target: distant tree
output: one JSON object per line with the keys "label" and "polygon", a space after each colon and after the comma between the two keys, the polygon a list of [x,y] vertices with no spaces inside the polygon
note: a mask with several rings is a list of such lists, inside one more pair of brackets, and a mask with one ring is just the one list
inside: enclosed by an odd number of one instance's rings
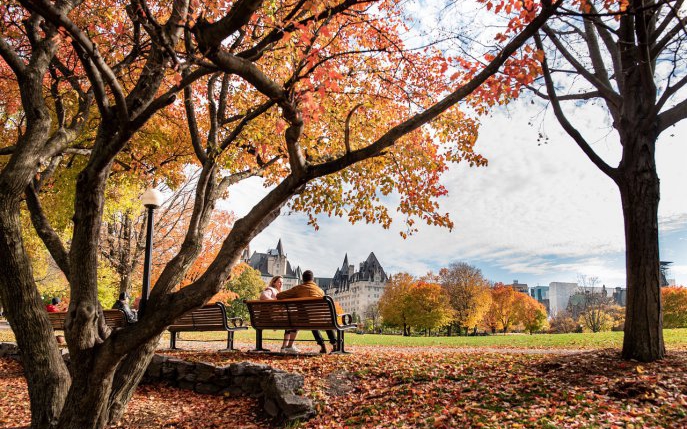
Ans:
{"label": "distant tree", "polygon": [[581,275],[578,278],[578,282],[581,286],[579,291],[571,297],[568,306],[573,316],[578,318],[580,323],[587,329],[592,332],[609,331],[615,322],[612,315],[614,302],[612,298],[607,296],[605,288],[601,291],[598,291],[598,277],[592,277]]}
{"label": "distant tree", "polygon": [[410,336],[411,320],[410,290],[416,281],[413,276],[407,273],[399,273],[390,278],[379,301],[379,310],[385,325],[393,327],[400,327],[403,331],[403,336]]}
{"label": "distant tree", "polygon": [[237,295],[237,297],[228,303],[229,305],[227,309],[228,313],[234,317],[240,317],[246,320],[249,318],[247,307],[243,302],[244,298],[249,300],[258,298],[261,292],[266,286],[261,277],[260,271],[256,270],[242,262],[237,268],[238,275],[232,276],[226,287],[227,290]]}
{"label": "distant tree", "polygon": [[491,301],[491,295],[488,288],[488,282],[483,276],[480,269],[463,262],[454,262],[448,267],[440,270],[438,280],[445,291],[453,311],[453,318],[449,326],[448,334],[451,335],[451,326],[458,327],[459,333],[463,328],[467,334],[468,329],[476,326],[489,308]]}
{"label": "distant tree", "polygon": [[663,303],[663,322],[665,328],[683,328],[687,327],[687,288],[680,286],[662,287],[661,292]]}
{"label": "distant tree", "polygon": [[490,290],[492,299],[490,309],[488,313],[488,317],[493,318],[498,324],[503,333],[506,333],[511,326],[518,322],[518,310],[516,304],[517,294],[522,294],[516,291],[511,287],[500,284]]}
{"label": "distant tree", "polygon": [[523,325],[525,330],[531,334],[543,330],[547,325],[547,315],[546,308],[540,303],[528,295],[524,294],[519,294],[516,299],[516,303],[515,303],[518,315],[517,320]]}
{"label": "distant tree", "polygon": [[430,331],[445,325],[451,321],[453,317],[453,311],[444,290],[440,285],[423,281],[418,281],[413,283],[408,292],[408,300],[409,314],[408,323],[418,330],[426,330]]}
{"label": "distant tree", "polygon": [[381,317],[379,307],[379,302],[372,304],[368,305],[364,313],[365,320],[366,324],[366,329],[369,323],[369,328],[372,332],[376,332],[379,326]]}
{"label": "distant tree", "polygon": [[[121,191],[126,195],[127,204],[120,203],[116,200],[106,213],[105,220],[101,229],[100,257],[105,259],[119,276],[119,291],[135,296],[140,288],[140,281],[142,274],[142,256],[145,249],[145,210],[140,203],[137,196],[131,197],[128,192]],[[197,171],[182,178],[183,182],[174,190],[169,192],[162,206],[156,212],[156,221],[154,225],[153,269],[151,281],[154,285],[165,265],[179,252],[184,235],[191,221],[195,199],[194,188],[199,172]],[[212,214],[201,252],[182,281],[182,286],[197,280],[217,254],[224,238],[230,232],[234,218],[233,214],[222,210],[215,210]],[[134,189],[140,193],[141,189]]]}
{"label": "distant tree", "polygon": [[577,321],[573,318],[571,313],[566,310],[562,310],[557,313],[553,316],[549,322],[551,332],[556,333],[571,333],[577,331],[579,325]]}

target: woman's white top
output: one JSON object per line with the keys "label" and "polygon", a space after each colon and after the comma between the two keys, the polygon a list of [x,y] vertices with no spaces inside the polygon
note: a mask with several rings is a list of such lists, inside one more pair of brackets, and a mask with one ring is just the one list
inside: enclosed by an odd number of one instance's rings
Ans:
{"label": "woman's white top", "polygon": [[276,300],[277,298],[276,296],[278,292],[276,288],[272,287],[267,287],[261,294],[259,298],[261,300]]}

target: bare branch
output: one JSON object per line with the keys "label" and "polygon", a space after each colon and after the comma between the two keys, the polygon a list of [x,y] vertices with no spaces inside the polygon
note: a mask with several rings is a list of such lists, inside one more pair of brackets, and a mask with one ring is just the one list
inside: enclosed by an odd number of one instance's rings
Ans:
{"label": "bare branch", "polygon": [[658,131],[659,133],[665,130],[669,127],[686,118],[687,118],[687,100],[683,100],[682,102],[673,107],[658,115]]}
{"label": "bare branch", "polygon": [[[559,101],[556,95],[554,84],[549,70],[546,57],[543,58],[542,65],[542,72],[545,79],[548,94],[550,98],[555,115],[561,125],[564,129],[573,139],[593,163],[602,171],[615,181],[618,175],[616,170],[610,166],[602,159],[594,151],[581,134],[568,120],[563,112]],[[538,32],[534,37],[536,45],[539,50],[543,51],[543,45]]]}
{"label": "bare branch", "polygon": [[544,32],[550,38],[557,48],[571,65],[575,68],[578,73],[582,76],[600,92],[603,94],[604,98],[618,109],[622,102],[620,95],[615,92],[612,88],[607,86],[594,75],[587,70],[583,65],[578,62],[574,55],[573,55],[565,48],[552,29],[545,24],[542,28]]}
{"label": "bare branch", "polygon": [[350,138],[350,121],[353,115],[357,109],[363,106],[363,103],[358,103],[360,104],[355,105],[348,114],[345,121],[344,138],[344,145],[347,153],[351,153]]}

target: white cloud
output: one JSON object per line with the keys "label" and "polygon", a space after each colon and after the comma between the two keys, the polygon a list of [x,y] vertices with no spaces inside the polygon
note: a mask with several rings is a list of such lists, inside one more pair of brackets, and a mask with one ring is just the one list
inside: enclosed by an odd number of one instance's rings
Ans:
{"label": "white cloud", "polygon": [[[435,227],[421,227],[419,233],[405,240],[399,237],[400,221],[386,231],[378,225],[350,224],[340,219],[320,219],[320,230],[315,232],[303,215],[282,215],[252,242],[251,250],[264,251],[275,246],[280,237],[291,262],[305,269],[313,269],[318,276],[331,276],[348,252],[349,262],[358,265],[373,251],[388,272],[408,271],[419,276],[460,259],[481,267],[492,280],[509,282],[514,279],[533,284],[555,281],[576,281],[577,273],[597,276],[610,287],[624,284],[624,232],[619,193],[614,183],[596,168],[549,116],[542,128],[549,137],[548,144],[537,145],[537,135],[541,120],[534,120],[535,127],[527,125],[534,112],[527,102],[516,102],[509,107],[509,114],[502,110],[483,120],[477,149],[490,160],[487,168],[452,167],[443,180],[450,194],[442,199],[440,211],[450,213],[456,225],[453,231]],[[686,159],[687,147],[678,138],[665,135],[659,143],[656,156],[662,189],[659,217],[661,234],[687,232],[687,201],[684,197],[687,172],[680,164]],[[597,151],[612,165],[617,164],[618,152],[606,130],[593,127],[595,112],[576,113],[576,122],[582,125]],[[231,190],[231,198],[225,207],[243,215],[266,190],[255,180]],[[662,253],[676,263],[671,270],[679,283],[687,283],[686,243],[682,238],[662,240]],[[671,131],[676,136],[687,136],[687,123]]]}

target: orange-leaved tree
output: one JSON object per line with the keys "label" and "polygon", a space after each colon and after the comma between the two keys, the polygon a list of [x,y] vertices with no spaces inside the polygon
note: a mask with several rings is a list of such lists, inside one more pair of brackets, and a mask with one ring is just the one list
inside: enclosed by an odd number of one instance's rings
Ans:
{"label": "orange-leaved tree", "polygon": [[403,336],[409,336],[411,327],[411,306],[410,291],[417,280],[411,275],[407,273],[400,273],[390,277],[387,283],[379,302],[379,310],[383,323],[388,326],[397,327],[402,328]]}
{"label": "orange-leaved tree", "polygon": [[[410,50],[403,42],[402,2],[362,0],[275,2],[240,0],[229,2],[174,0],[159,5],[146,2],[17,0],[0,4],[0,85],[7,88],[0,149],[0,295],[16,334],[30,393],[33,427],[98,428],[117,422],[146,368],[163,331],[176,317],[205,303],[225,285],[245,246],[289,205],[310,215],[313,223],[319,213],[389,224],[391,216],[382,202],[385,195],[397,194],[410,231],[417,220],[451,227],[447,214],[438,213],[436,199],[446,193],[438,178],[451,162],[483,165],[486,161],[473,151],[477,122],[456,108],[503,66],[516,66],[521,45],[550,17],[559,3],[527,1],[528,14],[512,13],[523,24],[510,39],[503,39],[485,63],[473,68],[456,60],[450,64],[441,51],[430,48]],[[144,313],[136,324],[112,333],[105,324],[97,294],[101,232],[107,200],[118,196],[116,181],[176,185],[182,180],[185,163],[201,169],[194,186],[192,211],[176,252],[160,270]],[[37,292],[30,258],[25,249],[20,210],[28,209],[34,228],[69,283],[70,297],[65,333],[70,355],[70,371],[65,365]],[[236,183],[253,176],[262,177],[269,188],[253,208],[227,231],[216,255],[188,285],[178,289],[201,254],[216,203]],[[73,203],[60,206],[72,223],[67,232],[57,231],[43,204],[50,180],[64,171],[62,185],[73,194]],[[503,100],[498,81],[469,99],[478,113]]]}
{"label": "orange-leaved tree", "polygon": [[663,323],[665,328],[683,328],[687,327],[687,287],[677,286],[661,287],[661,293],[663,305]]}
{"label": "orange-leaved tree", "polygon": [[529,295],[523,294],[519,294],[516,299],[517,317],[518,322],[522,324],[525,330],[531,334],[535,332],[541,331],[547,327],[547,316],[546,308],[540,303]]}
{"label": "orange-leaved tree", "polygon": [[468,329],[473,328],[481,321],[491,304],[491,296],[488,282],[483,276],[480,269],[463,262],[452,263],[448,268],[441,269],[439,273],[439,282],[446,292],[453,311],[453,317],[452,322],[449,326],[449,335],[451,335],[451,328],[454,324],[460,332],[464,328],[466,335]]}
{"label": "orange-leaved tree", "polygon": [[408,293],[409,315],[409,324],[417,330],[426,330],[428,334],[433,330],[446,325],[453,319],[453,311],[446,292],[441,285],[421,280],[414,282]]}
{"label": "orange-leaved tree", "polygon": [[508,329],[513,325],[518,322],[518,309],[517,302],[520,295],[525,295],[516,291],[510,286],[500,284],[490,289],[492,299],[490,307],[487,313],[488,318],[497,323],[498,329],[502,329],[502,333],[507,333]]}

